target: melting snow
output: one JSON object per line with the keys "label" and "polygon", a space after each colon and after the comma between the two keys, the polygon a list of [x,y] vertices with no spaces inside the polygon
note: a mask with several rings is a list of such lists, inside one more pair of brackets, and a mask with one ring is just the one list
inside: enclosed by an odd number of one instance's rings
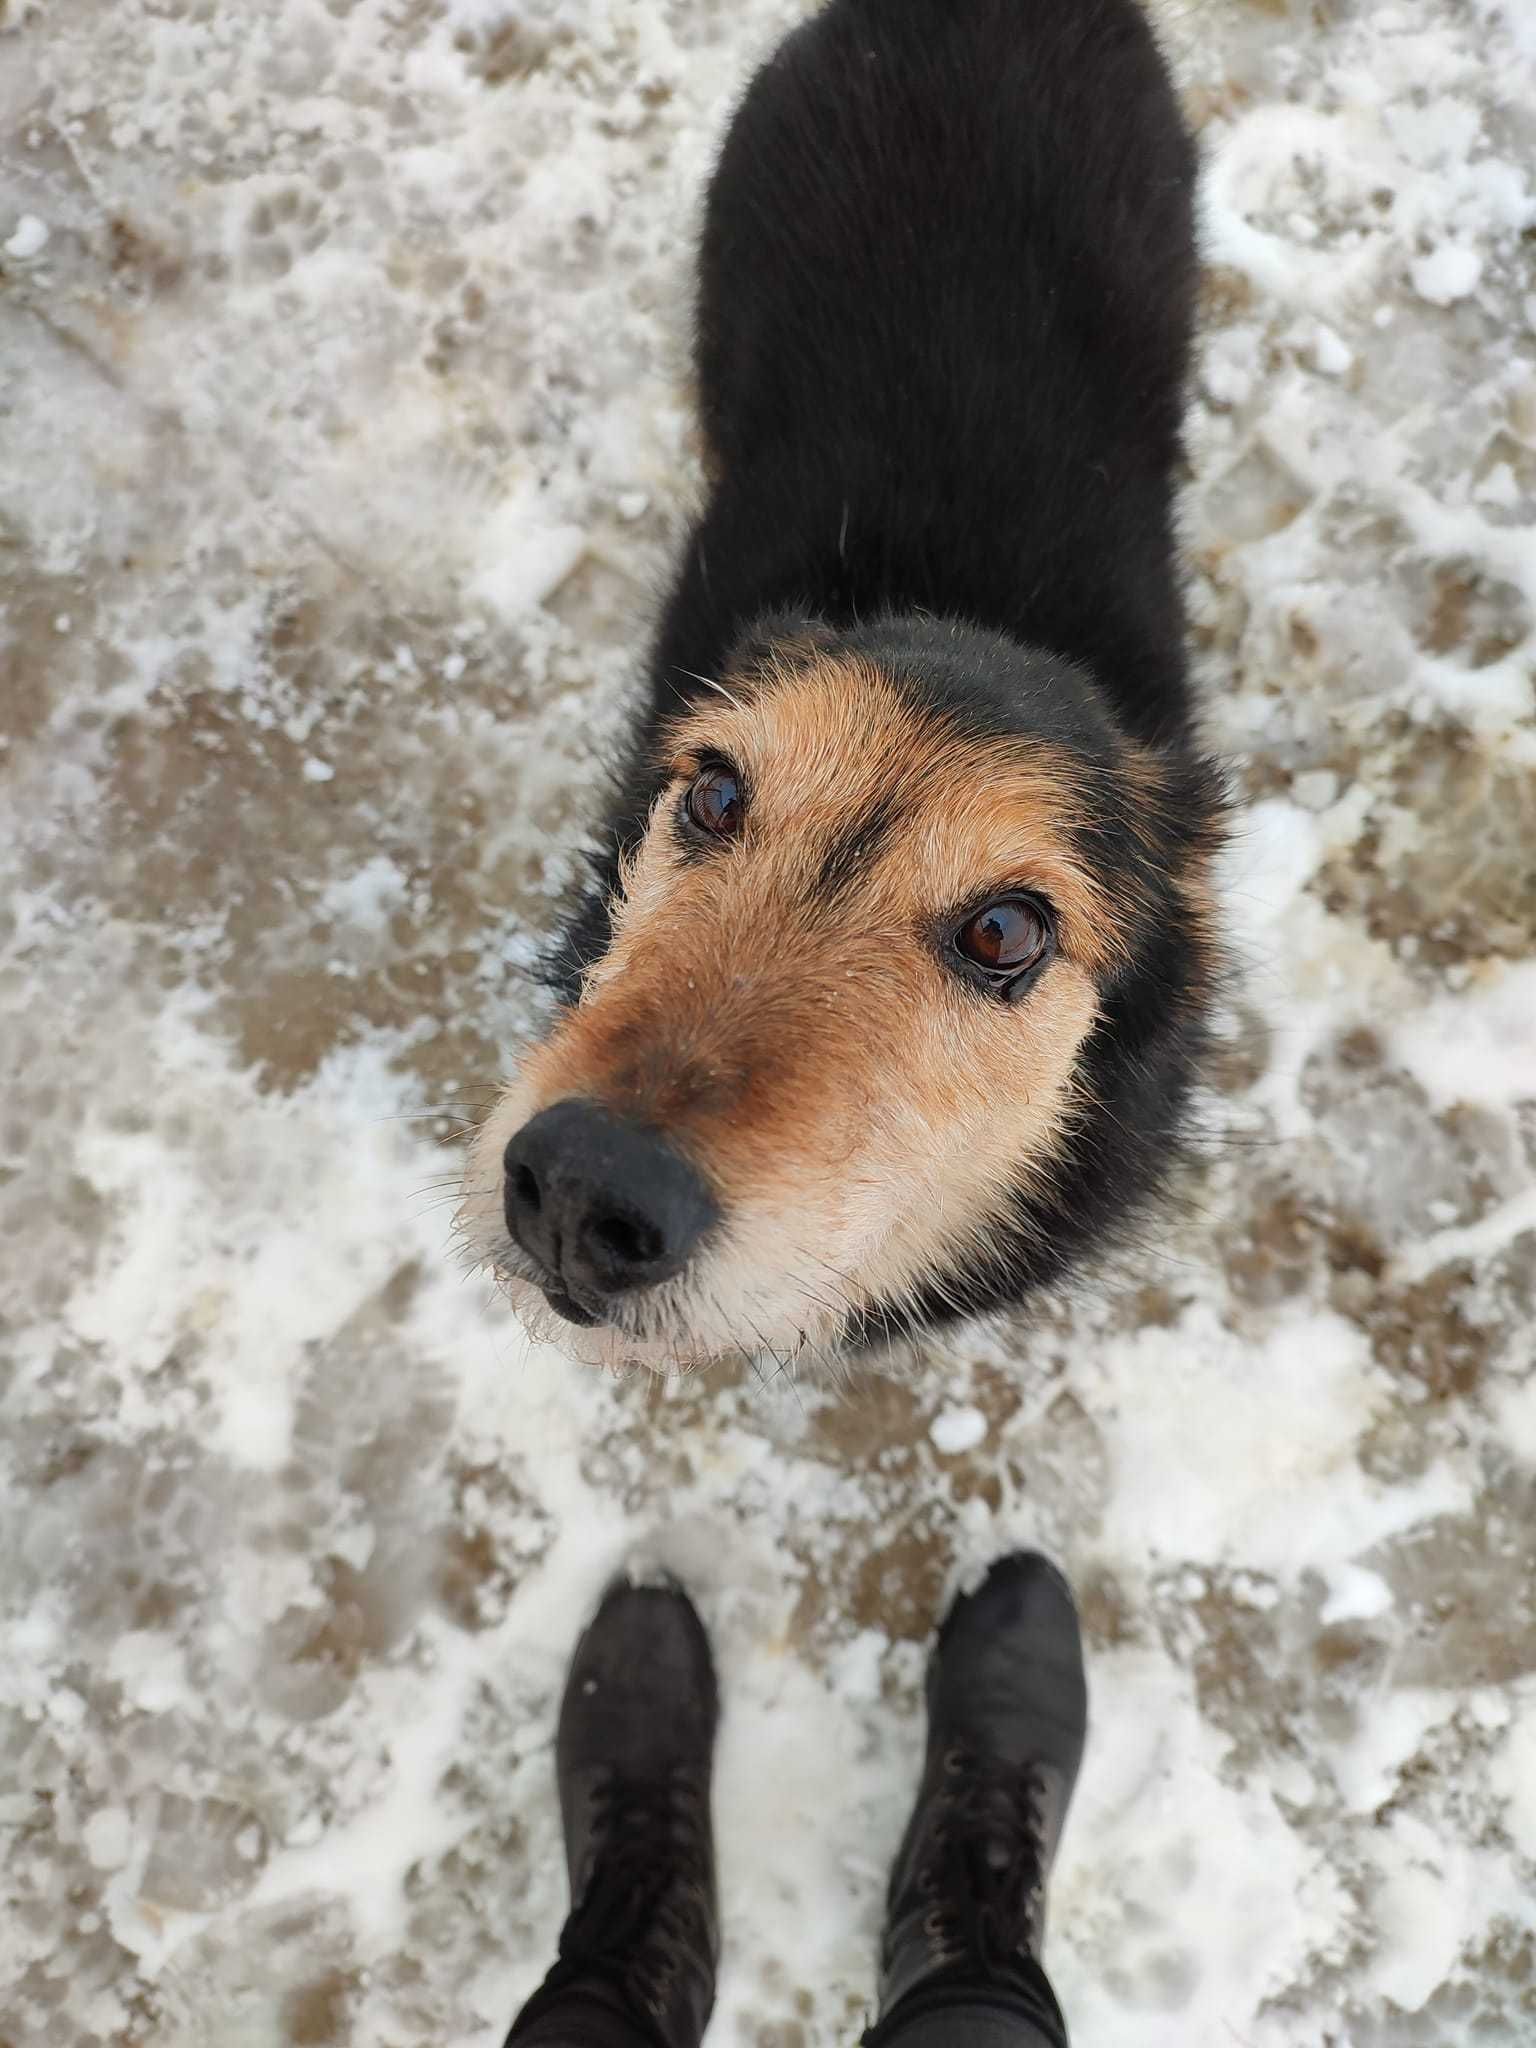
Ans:
{"label": "melting snow", "polygon": [[843,1387],[730,1375],[666,1386],[596,1381],[528,1345],[447,1254],[456,1145],[539,1006],[523,969],[572,875],[652,599],[699,488],[685,361],[690,238],[708,158],[748,66],[801,11],[794,0],[20,2],[0,11],[0,681],[3,1324],[0,1520],[0,2035],[43,2048],[338,2041],[491,2048],[549,1958],[565,1901],[548,1743],[567,1651],[606,1577],[626,1565],[680,1571],[712,1624],[727,1702],[717,1782],[727,1945],[715,2039],[828,2048],[854,2034],[871,1997],[881,1890],[919,1756],[923,1643],[949,1591],[1005,1544],[1044,1543],[1075,1578],[1090,1644],[1095,1730],[1054,1893],[1050,1961],[1078,2040],[1095,2048],[1400,2048],[1528,2039],[1536,2022],[1536,968],[1531,617],[1536,598],[1536,297],[1530,281],[1536,34],[1515,0],[1221,1],[1172,11],[1167,26],[1207,157],[1207,283],[1185,529],[1212,731],[1248,799],[1226,890],[1238,967],[1206,1115],[1209,1155],[1135,1261],[1075,1295]]}

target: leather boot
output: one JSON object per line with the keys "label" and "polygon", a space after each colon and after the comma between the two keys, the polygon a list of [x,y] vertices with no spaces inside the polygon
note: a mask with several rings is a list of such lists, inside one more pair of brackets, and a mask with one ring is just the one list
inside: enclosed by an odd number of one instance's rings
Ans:
{"label": "leather boot", "polygon": [[560,1941],[559,1960],[508,2035],[509,2046],[570,1999],[613,2007],[660,2048],[697,2048],[713,2005],[719,1944],[710,1803],[712,1756],[718,1716],[717,1688],[708,1641],[697,1611],[675,1582],[637,1586],[619,1580],[610,1589],[575,1652],[563,1699],[557,1739],[557,1768],[572,1904]]}
{"label": "leather boot", "polygon": [[976,1592],[956,1598],[942,1626],[927,1677],[928,1737],[925,1769],[913,1813],[892,1871],[882,1951],[880,2015],[917,1990],[943,1982],[962,1994],[1020,1990],[1033,1999],[1045,1919],[1045,1889],[1079,1768],[1086,1735],[1086,1687],[1079,1625],[1070,1590],[1058,1570],[1039,1554],[1019,1553],[999,1559]]}

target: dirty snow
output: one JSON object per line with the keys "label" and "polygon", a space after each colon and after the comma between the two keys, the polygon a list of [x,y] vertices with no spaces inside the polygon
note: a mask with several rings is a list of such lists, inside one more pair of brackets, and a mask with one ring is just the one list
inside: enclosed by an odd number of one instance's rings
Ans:
{"label": "dirty snow", "polygon": [[606,1383],[529,1347],[445,1250],[458,1136],[538,1010],[526,969],[570,874],[654,592],[700,485],[684,364],[689,234],[708,157],[747,66],[800,11],[793,0],[9,0],[0,7],[0,998],[6,1075],[0,1549],[0,2036],[21,2045],[442,2044],[490,2048],[548,1960],[564,1901],[548,1741],[566,1653],[585,1607],[632,1551],[687,1576],[714,1628],[728,1703],[718,1777],[727,1946],[715,2040],[819,2048],[850,2039],[870,2001],[881,1886],[919,1752],[922,1644],[949,1585],[1008,1543],[1047,1544],[1079,1585],[1092,1658],[1095,1731],[1055,1890],[1050,1964],[1083,2048],[1446,2048],[1536,2031],[1536,753],[1531,622],[1536,596],[1536,20],[1521,0],[1213,0],[1168,24],[1208,162],[1208,284],[1190,431],[1189,561],[1212,730],[1248,802],[1226,888],[1238,963],[1199,1172],[1133,1264],[1011,1326],[934,1345],[902,1377]]}

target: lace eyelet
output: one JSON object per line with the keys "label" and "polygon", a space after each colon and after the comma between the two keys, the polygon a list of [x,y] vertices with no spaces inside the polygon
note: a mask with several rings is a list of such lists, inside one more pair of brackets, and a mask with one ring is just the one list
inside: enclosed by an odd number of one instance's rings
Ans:
{"label": "lace eyelet", "polygon": [[665,2018],[668,2001],[675,1979],[675,1974],[664,1965],[648,1971],[643,1980],[633,1987],[640,1993],[641,2002],[654,2019],[661,2020]]}

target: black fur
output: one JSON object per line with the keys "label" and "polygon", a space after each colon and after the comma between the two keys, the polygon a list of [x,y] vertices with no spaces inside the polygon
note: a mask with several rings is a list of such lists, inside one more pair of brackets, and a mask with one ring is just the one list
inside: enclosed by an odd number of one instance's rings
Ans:
{"label": "black fur", "polygon": [[889,844],[902,819],[903,809],[898,792],[886,792],[863,814],[849,820],[825,854],[809,895],[814,905],[832,903],[857,882],[861,875],[874,863]]}
{"label": "black fur", "polygon": [[[703,421],[718,474],[661,618],[645,707],[609,821],[598,889],[564,932],[555,977],[567,998],[607,940],[604,896],[657,791],[656,728],[742,657],[796,635],[871,656],[936,713],[978,730],[1048,738],[1081,765],[1084,851],[1124,905],[1133,958],[1111,987],[1081,1063],[1088,1103],[1051,1189],[1018,1197],[1004,1255],[935,1280],[916,1313],[878,1314],[853,1336],[1011,1302],[1101,1245],[1167,1170],[1200,1054],[1212,963],[1169,880],[1213,843],[1221,798],[1193,734],[1173,529],[1173,488],[1197,268],[1192,218],[1195,160],[1165,68],[1135,0],[835,0],[785,42],[753,81],[730,129],[709,194],[700,257],[697,363]],[[1128,738],[1157,751],[1169,794],[1149,810],[1116,772]],[[893,820],[859,820],[826,882],[838,887]]]}

